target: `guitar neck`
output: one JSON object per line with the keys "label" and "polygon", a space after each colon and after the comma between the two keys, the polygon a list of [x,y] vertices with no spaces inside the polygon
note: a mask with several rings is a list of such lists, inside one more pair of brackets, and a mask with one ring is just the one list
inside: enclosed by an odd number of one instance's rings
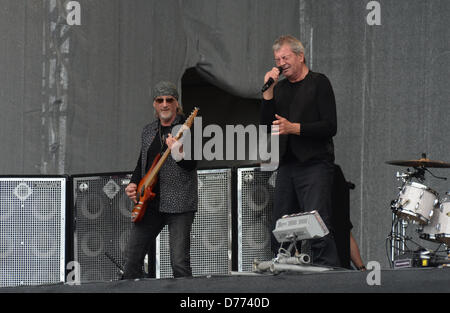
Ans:
{"label": "guitar neck", "polygon": [[[172,151],[168,148],[167,148],[163,155],[158,161],[152,170],[149,177],[144,185],[145,185],[146,188],[155,180],[161,168],[171,152]],[[179,140],[183,134],[184,128],[190,128],[199,109],[195,108],[185,123],[179,130],[174,138],[177,140]]]}
{"label": "guitar neck", "polygon": [[146,184],[145,183],[145,187],[148,187],[154,180],[156,178],[164,163],[168,157],[170,153],[170,149],[168,148],[167,148],[163,155],[154,167]]}

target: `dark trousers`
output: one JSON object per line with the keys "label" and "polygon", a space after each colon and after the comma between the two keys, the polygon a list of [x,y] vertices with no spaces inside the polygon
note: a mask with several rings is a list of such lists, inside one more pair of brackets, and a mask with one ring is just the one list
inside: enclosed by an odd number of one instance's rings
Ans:
{"label": "dark trousers", "polygon": [[164,213],[159,212],[156,208],[148,208],[143,218],[140,222],[133,224],[126,251],[126,261],[123,279],[128,279],[143,278],[143,265],[145,256],[149,250],[153,247],[156,238],[166,224],[168,226],[171,264],[174,277],[188,277],[192,276],[190,260],[190,234],[195,212],[180,213],[176,214]]}
{"label": "dark trousers", "polygon": [[[331,233],[322,238],[310,240],[312,259],[312,264],[339,267],[340,265],[336,247],[332,233],[333,230],[331,221],[332,211],[332,191],[334,172],[334,166],[331,162],[325,161],[312,161],[307,164],[300,164],[292,162],[281,164],[278,170],[274,195],[272,222],[272,230],[275,229],[276,221],[283,216],[301,212],[305,212],[317,210],[330,232]],[[276,255],[281,245],[277,242],[276,238],[272,235],[272,251]]]}

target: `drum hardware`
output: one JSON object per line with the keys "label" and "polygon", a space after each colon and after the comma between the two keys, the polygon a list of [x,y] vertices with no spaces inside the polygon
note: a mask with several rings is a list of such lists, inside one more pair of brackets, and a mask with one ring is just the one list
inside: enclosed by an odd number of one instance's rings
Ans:
{"label": "drum hardware", "polygon": [[[413,178],[415,178],[420,182],[426,181],[425,180],[425,171],[427,171],[423,168],[416,168],[415,166],[414,170],[416,171],[412,172],[409,168],[406,169],[406,173],[402,173],[398,172],[397,171],[396,178],[400,180],[400,179],[405,183],[409,181]],[[401,189],[401,187],[398,188]]]}
{"label": "drum hardware", "polygon": [[411,252],[407,252],[401,255],[396,258],[393,264],[395,269],[406,268],[412,268],[435,267],[442,266],[450,264],[450,261],[448,257],[438,255],[436,252],[423,248],[419,248],[418,250]]}
{"label": "drum hardware", "polygon": [[415,172],[411,172],[409,168],[406,169],[406,173],[402,173],[398,172],[396,174],[396,179],[400,179],[404,182],[406,182],[412,179],[412,178],[416,178],[419,182],[423,183],[425,180],[425,172],[427,172],[436,179],[447,180],[447,178],[434,175],[428,168],[422,167],[414,167]]}
{"label": "drum hardware", "polygon": [[404,254],[404,251],[406,251],[406,243],[410,238],[406,236],[406,230],[408,225],[407,221],[399,218],[395,212],[392,213],[392,219],[391,232],[387,239],[390,241],[390,253],[391,259],[390,257],[391,264],[393,264],[397,256]]}
{"label": "drum hardware", "polygon": [[424,184],[426,172],[436,179],[448,180],[447,178],[434,175],[428,168],[450,168],[450,163],[446,163],[441,161],[434,161],[426,158],[426,154],[422,154],[422,158],[417,160],[406,160],[388,161],[387,164],[413,167],[414,171],[407,168],[405,172],[397,172],[396,178],[402,182],[397,199],[391,201],[392,219],[391,232],[387,238],[390,242],[390,255],[389,260],[394,268],[409,266],[421,267],[448,264],[448,256],[441,260],[427,257],[427,250],[412,258],[407,258],[401,257],[412,252],[407,249],[407,242],[410,241],[422,248],[409,237],[406,236],[406,230],[409,224],[417,225],[418,229],[416,231],[420,238],[442,245],[450,246],[450,194],[447,192],[447,197],[440,199],[439,194],[435,191]]}

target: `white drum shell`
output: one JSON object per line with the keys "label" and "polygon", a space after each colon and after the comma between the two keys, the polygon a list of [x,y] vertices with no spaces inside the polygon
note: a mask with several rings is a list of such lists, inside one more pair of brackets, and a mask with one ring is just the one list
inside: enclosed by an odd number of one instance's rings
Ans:
{"label": "white drum shell", "polygon": [[439,221],[440,213],[440,208],[435,208],[433,211],[433,215],[428,224],[424,226],[420,237],[427,240],[435,242],[438,242],[436,236],[440,231],[440,225]]}
{"label": "white drum shell", "polygon": [[428,224],[433,214],[433,210],[438,203],[438,194],[430,188],[421,184],[413,182],[409,182],[402,188],[397,202],[398,208],[397,213],[401,218],[415,222],[424,225]]}
{"label": "white drum shell", "polygon": [[425,234],[425,239],[450,245],[450,203],[449,199],[445,199],[445,202],[442,202],[439,207],[434,209],[434,213],[430,223],[423,228],[423,234]]}

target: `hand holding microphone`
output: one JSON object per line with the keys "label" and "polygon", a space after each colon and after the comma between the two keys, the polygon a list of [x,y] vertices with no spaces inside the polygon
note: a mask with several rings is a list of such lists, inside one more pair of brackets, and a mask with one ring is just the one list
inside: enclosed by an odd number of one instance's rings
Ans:
{"label": "hand holding microphone", "polygon": [[262,92],[264,93],[266,91],[271,87],[273,83],[277,82],[281,73],[282,73],[283,69],[281,66],[277,67],[272,68],[272,70],[267,73],[266,72],[265,80],[266,82],[262,88]]}

